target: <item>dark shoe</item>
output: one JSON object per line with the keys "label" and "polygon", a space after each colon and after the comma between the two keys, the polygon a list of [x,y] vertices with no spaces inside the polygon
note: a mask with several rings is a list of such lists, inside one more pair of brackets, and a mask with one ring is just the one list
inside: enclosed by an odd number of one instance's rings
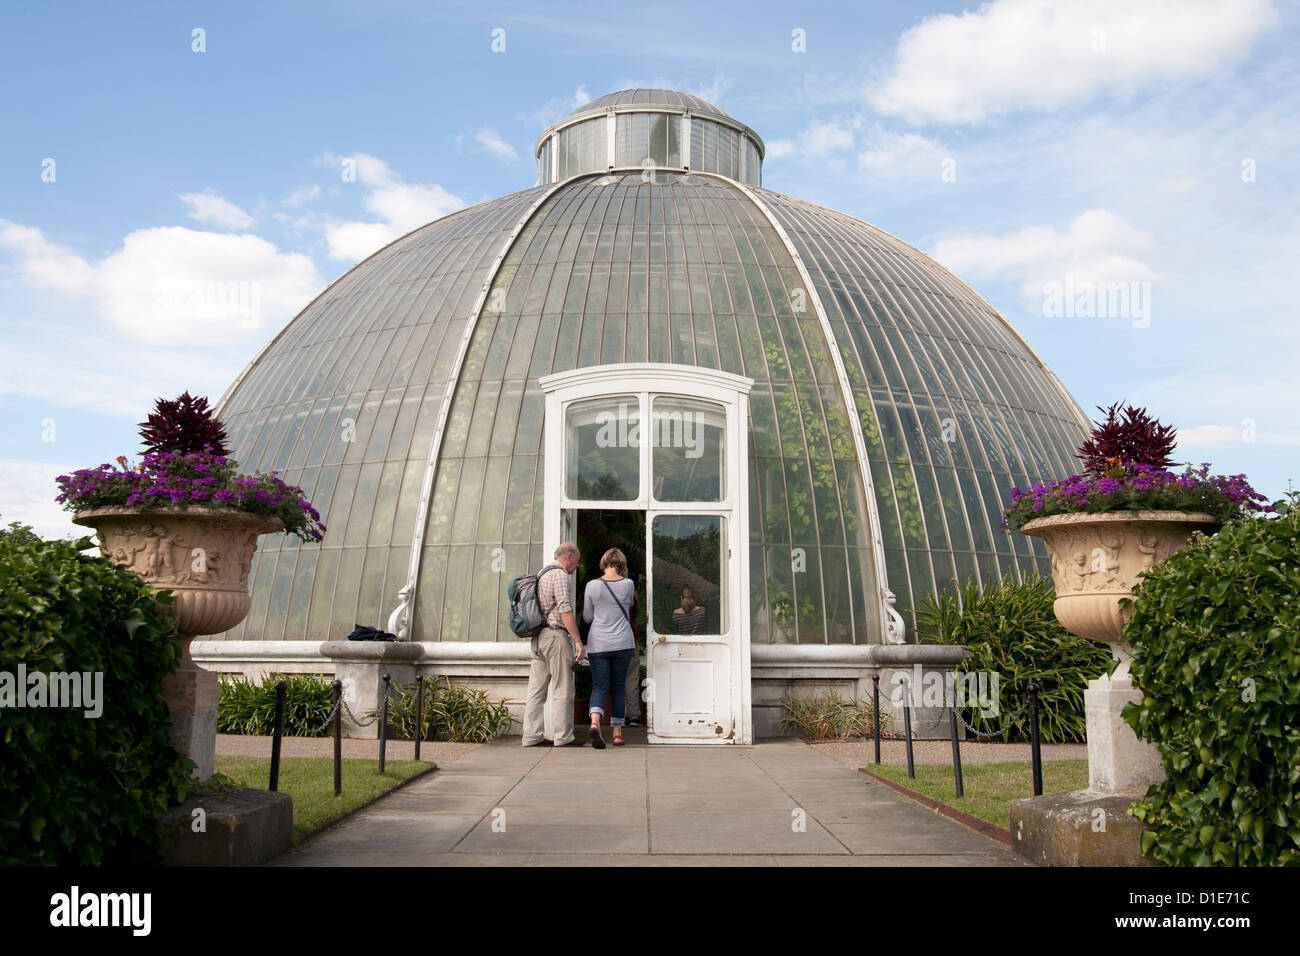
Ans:
{"label": "dark shoe", "polygon": [[[560,747],[581,747],[585,745],[585,742],[575,737],[575,739],[566,744],[558,745]],[[552,746],[557,746],[552,743]]]}
{"label": "dark shoe", "polygon": [[527,747],[554,747],[554,742],[548,739],[544,739],[536,743],[523,745]]}
{"label": "dark shoe", "polygon": [[644,727],[646,726],[643,720],[639,718],[628,718],[625,723],[626,726],[631,727]]}
{"label": "dark shoe", "polygon": [[603,739],[599,728],[593,725],[589,729],[589,735],[592,745],[596,749],[605,749],[605,743]]}

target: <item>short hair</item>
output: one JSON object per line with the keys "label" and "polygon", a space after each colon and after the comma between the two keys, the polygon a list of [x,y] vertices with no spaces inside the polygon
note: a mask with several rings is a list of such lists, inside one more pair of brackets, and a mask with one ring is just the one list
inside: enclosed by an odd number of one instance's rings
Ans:
{"label": "short hair", "polygon": [[554,550],[554,557],[557,559],[562,559],[570,555],[579,556],[579,550],[575,544],[571,542],[563,542]]}
{"label": "short hair", "polygon": [[599,567],[603,571],[610,567],[616,568],[620,575],[626,577],[628,573],[627,563],[626,558],[622,551],[616,548],[611,548],[602,556]]}

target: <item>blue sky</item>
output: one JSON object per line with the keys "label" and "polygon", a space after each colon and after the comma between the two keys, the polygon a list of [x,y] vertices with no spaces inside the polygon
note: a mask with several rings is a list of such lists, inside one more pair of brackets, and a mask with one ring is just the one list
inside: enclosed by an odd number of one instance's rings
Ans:
{"label": "blue sky", "polygon": [[[324,286],[387,241],[448,212],[533,185],[536,135],[588,97],[638,85],[684,89],[713,101],[765,138],[764,186],[863,218],[936,257],[994,304],[1089,410],[1124,398],[1181,429],[1180,458],[1247,475],[1270,498],[1284,493],[1300,450],[1299,317],[1293,279],[1300,253],[1300,197],[1293,170],[1300,151],[1300,93],[1296,7],[1276,2],[998,0],[990,4],[621,4],[209,3],[5,5],[0,12],[0,481],[0,523],[18,518],[53,536],[73,529],[53,501],[52,475],[138,452],[137,426],[157,398],[187,390],[216,398],[260,347]],[[239,319],[176,308],[180,290],[235,282],[250,292]],[[340,171],[350,158],[358,175],[346,183]],[[1110,291],[1092,312],[1090,290]]]}

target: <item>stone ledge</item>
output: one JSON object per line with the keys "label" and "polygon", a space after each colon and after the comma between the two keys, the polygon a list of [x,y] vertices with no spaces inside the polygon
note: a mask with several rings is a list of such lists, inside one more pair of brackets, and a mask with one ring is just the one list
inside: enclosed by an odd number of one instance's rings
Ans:
{"label": "stone ledge", "polygon": [[321,643],[320,652],[324,658],[336,660],[377,661],[396,661],[407,662],[420,660],[425,652],[421,644],[410,642],[380,641],[330,641]]}
{"label": "stone ledge", "polygon": [[[1013,800],[1010,809],[1011,844],[1016,854],[1042,866],[1161,866],[1159,862],[1141,853],[1140,835],[1147,826],[1127,813],[1128,807],[1146,796],[1144,789],[1109,794],[1088,790],[1066,792]],[[1094,830],[1097,821],[1104,825],[1104,830]]]}
{"label": "stone ledge", "polygon": [[[169,810],[158,823],[157,831],[162,842],[161,861],[164,866],[257,866],[287,852],[292,842],[293,824],[292,798],[286,793],[251,789],[244,789],[227,793],[210,793],[197,796]],[[205,832],[194,832],[194,809],[203,809]]]}

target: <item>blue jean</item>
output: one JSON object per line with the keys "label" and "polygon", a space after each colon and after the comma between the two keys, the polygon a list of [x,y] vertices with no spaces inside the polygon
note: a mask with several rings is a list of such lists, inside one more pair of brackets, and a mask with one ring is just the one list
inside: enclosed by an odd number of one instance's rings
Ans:
{"label": "blue jean", "polygon": [[628,648],[620,651],[590,653],[592,687],[589,714],[604,715],[603,703],[607,693],[611,694],[611,723],[616,726],[624,724],[627,667],[636,649]]}

